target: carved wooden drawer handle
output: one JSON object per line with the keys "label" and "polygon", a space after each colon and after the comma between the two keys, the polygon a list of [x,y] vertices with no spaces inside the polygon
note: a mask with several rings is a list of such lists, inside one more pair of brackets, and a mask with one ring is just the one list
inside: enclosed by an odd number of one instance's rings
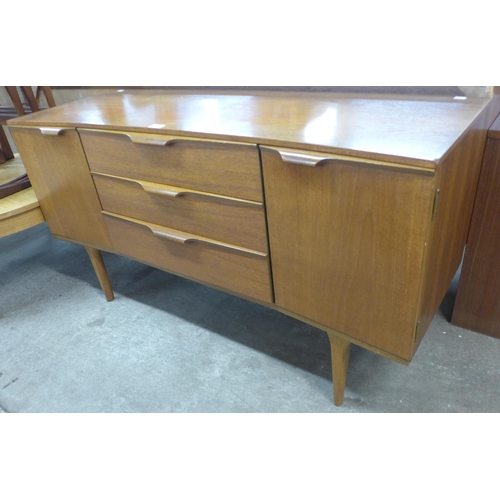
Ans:
{"label": "carved wooden drawer handle", "polygon": [[316,167],[320,165],[320,164],[324,162],[333,160],[333,158],[326,157],[322,156],[309,154],[300,152],[295,152],[284,150],[278,150],[284,162]]}
{"label": "carved wooden drawer handle", "polygon": [[153,136],[138,135],[132,134],[122,134],[127,136],[133,143],[138,144],[157,146],[162,146],[160,147],[166,146],[171,143],[175,142],[175,139],[171,139],[166,137],[165,138]]}
{"label": "carved wooden drawer handle", "polygon": [[278,153],[281,157],[282,161],[287,163],[312,167],[320,167],[326,164],[339,163],[355,166],[364,167],[368,166],[374,168],[387,168],[391,169],[396,168],[400,171],[414,171],[423,174],[432,174],[435,172],[426,168],[412,166],[378,160],[359,157],[351,157],[342,155],[323,153],[318,153],[300,150],[282,148],[270,150]]}
{"label": "carved wooden drawer handle", "polygon": [[184,195],[194,195],[214,200],[214,201],[218,200],[236,203],[237,204],[250,205],[256,207],[262,207],[262,203],[243,199],[230,197],[199,191],[158,184],[136,180],[135,182],[141,186],[145,192],[152,194],[164,196],[172,198],[178,198]]}
{"label": "carved wooden drawer handle", "polygon": [[74,130],[73,128],[65,127],[61,128],[45,127],[41,127],[39,128],[40,132],[44,135],[53,136],[58,136],[62,135],[65,131],[70,130]]}
{"label": "carved wooden drawer handle", "polygon": [[173,242],[184,244],[190,241],[196,241],[196,240],[180,233],[172,233],[161,230],[154,228],[148,226],[151,231],[156,237]]}
{"label": "carved wooden drawer handle", "polygon": [[156,237],[172,242],[183,244],[192,243],[201,243],[216,247],[235,251],[254,256],[266,258],[268,254],[260,252],[213,240],[207,238],[199,237],[178,231],[168,231],[159,228],[146,225]]}
{"label": "carved wooden drawer handle", "polygon": [[253,142],[241,142],[237,140],[223,140],[209,137],[205,138],[202,137],[190,136],[155,135],[146,133],[134,133],[122,131],[112,131],[97,129],[78,128],[79,131],[84,133],[101,134],[105,134],[126,137],[132,142],[138,144],[157,146],[163,147],[178,142],[184,141],[192,143],[222,144],[230,146],[241,146],[255,148],[258,146]]}
{"label": "carved wooden drawer handle", "polygon": [[176,198],[190,191],[178,190],[172,187],[168,186],[163,186],[158,184],[150,183],[142,181],[134,181],[142,187],[145,192],[152,194],[160,195],[172,198]]}
{"label": "carved wooden drawer handle", "polygon": [[240,205],[247,205],[255,207],[263,207],[263,203],[244,199],[225,196],[206,192],[183,188],[173,186],[134,179],[93,172],[92,175],[96,177],[118,180],[139,185],[146,193],[174,198],[178,198],[184,195],[193,195],[210,199],[214,201],[220,200]]}

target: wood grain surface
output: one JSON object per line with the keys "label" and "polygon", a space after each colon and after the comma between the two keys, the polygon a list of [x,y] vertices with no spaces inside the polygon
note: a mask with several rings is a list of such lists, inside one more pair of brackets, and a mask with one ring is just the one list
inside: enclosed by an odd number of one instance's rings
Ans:
{"label": "wood grain surface", "polygon": [[165,146],[161,141],[162,137],[154,134],[140,134],[140,139],[147,143],[136,143],[125,134],[98,133],[82,130],[80,133],[91,171],[182,187],[223,195],[262,202],[263,198],[259,155],[257,146],[232,144],[223,144],[206,141],[170,140]]}
{"label": "wood grain surface", "polygon": [[421,327],[415,347],[417,348],[431,323],[462,261],[469,232],[488,130],[500,111],[500,95],[471,125],[458,143],[452,148],[440,164],[436,173],[436,188],[440,189],[439,205],[435,220],[432,225],[428,240],[426,258],[423,271],[426,280],[423,287],[421,301],[421,310],[419,318]]}
{"label": "wood grain surface", "polygon": [[[32,186],[21,191],[0,199],[0,237],[2,237],[19,232],[44,222],[44,217],[40,209],[38,200]],[[13,158],[0,166],[0,184],[12,181],[27,172],[19,155],[17,153]]]}
{"label": "wood grain surface", "polygon": [[176,242],[173,238],[169,240],[157,235],[164,233],[176,234],[176,232],[164,227],[148,224],[141,221],[105,214],[105,219],[110,232],[114,247],[117,252],[169,271],[175,274],[196,279],[267,302],[273,302],[270,275],[268,254],[256,255],[239,251],[235,251],[201,241],[183,243],[180,239]]}
{"label": "wood grain surface", "polygon": [[52,233],[60,236],[106,247],[112,247],[101,213],[102,209],[88,166],[78,133],[74,130],[66,130],[60,136],[45,136],[37,129],[12,128],[11,132],[33,186],[42,211]]}
{"label": "wood grain surface", "polygon": [[154,133],[181,135],[248,142],[258,144],[307,149],[423,166],[435,166],[488,103],[489,99],[476,99],[456,100],[451,97],[434,98],[362,96],[329,93],[253,92],[246,95],[230,95],[221,92],[143,91],[126,91],[72,102],[31,115],[11,120],[9,125],[74,126],[143,132],[151,132],[151,127],[162,127]]}
{"label": "wood grain surface", "polygon": [[266,220],[263,204],[255,202],[249,203],[242,200],[229,199],[202,192],[184,192],[182,188],[141,182],[99,174],[93,176],[99,195],[104,210],[194,234],[268,253]]}
{"label": "wood grain surface", "polygon": [[353,166],[340,161],[324,162],[315,166],[286,162],[277,150],[263,148],[262,152],[275,296],[277,305],[405,359],[410,359],[413,345],[423,258],[428,225],[431,218],[434,191],[432,175],[365,166]]}
{"label": "wood grain surface", "polygon": [[456,298],[452,321],[455,325],[495,337],[500,339],[500,181],[500,137],[496,139],[496,129],[492,137],[488,138],[474,211],[469,239]]}
{"label": "wood grain surface", "polygon": [[2,237],[19,232],[44,222],[44,217],[39,207],[39,203],[32,187],[30,187],[0,200],[0,237]]}
{"label": "wood grain surface", "polygon": [[[275,308],[329,330],[334,334],[403,361],[410,361],[433,318],[461,260],[468,232],[487,130],[500,111],[500,95],[490,99],[471,99],[362,96],[344,94],[257,92],[230,95],[220,92],[126,91],[74,102],[9,121],[32,170],[41,205],[55,235],[106,250],[111,244],[106,227],[111,231],[115,252],[267,304],[274,299],[269,264],[271,258],[276,298]],[[148,197],[176,187],[264,204],[267,213],[270,249],[243,239],[248,219],[248,235],[262,235],[262,222],[217,211],[194,192],[177,201],[190,202],[170,218],[164,218],[170,209],[145,200],[140,182],[150,183]],[[126,181],[94,176],[107,210],[105,226],[89,166],[94,173],[140,181],[131,188]],[[24,127],[66,127],[61,135],[48,138]]]}

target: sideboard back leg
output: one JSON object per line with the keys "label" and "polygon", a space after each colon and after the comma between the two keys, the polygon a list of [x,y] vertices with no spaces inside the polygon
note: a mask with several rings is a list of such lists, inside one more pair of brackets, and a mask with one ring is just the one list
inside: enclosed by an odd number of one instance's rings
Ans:
{"label": "sideboard back leg", "polygon": [[95,272],[102,289],[108,302],[114,301],[114,295],[113,291],[103,260],[102,255],[100,251],[94,248],[86,246],[86,249],[89,256]]}
{"label": "sideboard back leg", "polygon": [[342,406],[344,399],[344,395],[347,377],[347,372],[350,353],[351,343],[327,331],[331,343],[332,365],[333,388],[334,392],[334,402],[335,406]]}

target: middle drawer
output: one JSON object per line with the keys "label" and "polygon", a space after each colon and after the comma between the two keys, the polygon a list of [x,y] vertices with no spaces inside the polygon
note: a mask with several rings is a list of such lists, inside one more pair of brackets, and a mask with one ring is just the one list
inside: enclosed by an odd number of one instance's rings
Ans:
{"label": "middle drawer", "polygon": [[264,207],[262,203],[232,198],[171,186],[101,174],[92,173],[104,211],[110,212],[179,230],[265,253],[268,252],[267,234]]}

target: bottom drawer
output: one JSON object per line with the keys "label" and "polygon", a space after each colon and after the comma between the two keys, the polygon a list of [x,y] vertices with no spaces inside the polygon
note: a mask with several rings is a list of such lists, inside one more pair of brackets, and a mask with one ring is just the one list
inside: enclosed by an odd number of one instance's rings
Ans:
{"label": "bottom drawer", "polygon": [[105,220],[116,252],[170,272],[211,285],[227,289],[243,295],[267,302],[273,302],[268,255],[237,247],[231,247],[223,243],[133,219],[104,213]]}

